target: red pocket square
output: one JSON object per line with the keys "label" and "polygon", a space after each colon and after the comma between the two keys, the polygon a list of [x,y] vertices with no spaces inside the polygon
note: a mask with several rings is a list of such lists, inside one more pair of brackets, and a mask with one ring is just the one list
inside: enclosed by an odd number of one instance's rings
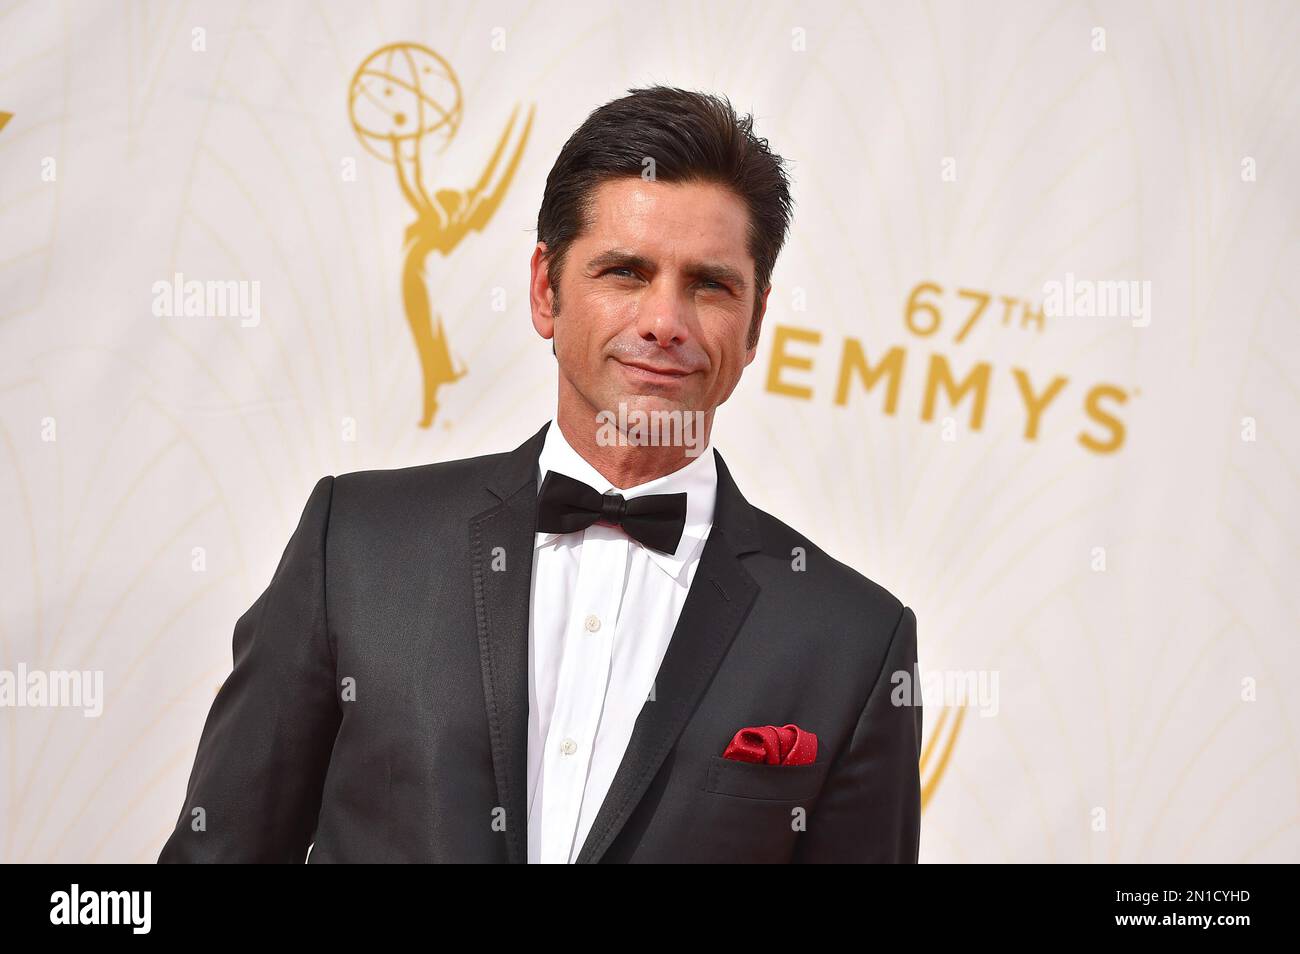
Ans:
{"label": "red pocket square", "polygon": [[755,727],[745,727],[738,731],[723,753],[723,758],[748,762],[778,765],[801,765],[815,762],[817,751],[817,738],[815,734],[801,729],[792,723],[779,727],[770,725]]}

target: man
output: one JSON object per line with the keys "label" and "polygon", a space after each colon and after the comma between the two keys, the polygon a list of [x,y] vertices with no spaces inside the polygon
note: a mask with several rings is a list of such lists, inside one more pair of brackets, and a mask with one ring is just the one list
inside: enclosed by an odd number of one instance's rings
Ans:
{"label": "man", "polygon": [[[724,100],[671,88],[640,89],[595,111],[565,145],[547,180],[531,269],[531,320],[559,362],[558,402],[555,417],[515,451],[446,463],[321,478],[267,590],[235,626],[233,671],[217,695],[203,732],[181,815],[160,861],[747,862],[916,861],[919,843],[921,706],[896,705],[891,696],[896,673],[916,674],[916,619],[899,600],[745,500],[711,439],[712,418],[754,358],[776,258],[785,238],[792,205],[782,162]],[[647,419],[669,425],[651,435]]]}

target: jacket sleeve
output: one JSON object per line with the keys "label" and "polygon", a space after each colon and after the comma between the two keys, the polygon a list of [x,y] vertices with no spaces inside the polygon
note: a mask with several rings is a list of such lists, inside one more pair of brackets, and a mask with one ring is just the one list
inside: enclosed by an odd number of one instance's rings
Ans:
{"label": "jacket sleeve", "polygon": [[302,862],[313,838],[325,777],[341,716],[335,676],[334,652],[328,636],[325,595],[325,547],[334,479],[326,476],[316,484],[268,587],[233,627],[233,669],[215,697],[201,735],[181,814],[159,857],[159,862]]}
{"label": "jacket sleeve", "polygon": [[[921,750],[923,716],[917,668],[917,630],[914,612],[905,606],[896,624],[882,666],[858,720],[852,736],[831,767],[820,796],[808,818],[807,831],[801,833],[794,861],[801,863],[914,863],[918,860],[921,810],[919,762]],[[899,673],[906,673],[908,691],[899,705],[894,698]]]}

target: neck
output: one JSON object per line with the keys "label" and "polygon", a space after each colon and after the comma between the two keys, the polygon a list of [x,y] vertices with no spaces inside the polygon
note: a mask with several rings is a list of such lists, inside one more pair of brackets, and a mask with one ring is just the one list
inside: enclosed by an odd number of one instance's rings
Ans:
{"label": "neck", "polygon": [[[556,420],[564,437],[575,451],[616,488],[628,489],[677,471],[699,458],[686,453],[691,448],[675,444],[654,445],[650,444],[634,445],[629,441],[602,442],[597,439],[602,426],[596,419],[595,412],[579,412],[562,407],[557,411]],[[708,411],[703,418],[703,434],[696,445],[702,454],[709,446],[714,411]]]}

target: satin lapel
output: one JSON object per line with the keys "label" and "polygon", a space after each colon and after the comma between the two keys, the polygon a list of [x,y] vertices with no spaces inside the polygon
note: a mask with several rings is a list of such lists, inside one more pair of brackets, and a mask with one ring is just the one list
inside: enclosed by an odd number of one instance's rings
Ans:
{"label": "satin lapel", "polygon": [[469,526],[475,606],[485,702],[500,807],[505,809],[505,833],[509,862],[527,862],[527,763],[529,606],[536,513],[536,467],[548,424],[516,450],[504,456],[487,486],[501,502],[469,519]]}
{"label": "satin lapel", "polygon": [[636,807],[662,763],[684,729],[748,613],[760,588],[740,562],[739,555],[760,548],[755,513],[736,487],[720,455],[715,450],[718,480],[714,522],[654,686],[654,698],[643,705],[620,766],[576,862],[597,863],[613,842]]}

